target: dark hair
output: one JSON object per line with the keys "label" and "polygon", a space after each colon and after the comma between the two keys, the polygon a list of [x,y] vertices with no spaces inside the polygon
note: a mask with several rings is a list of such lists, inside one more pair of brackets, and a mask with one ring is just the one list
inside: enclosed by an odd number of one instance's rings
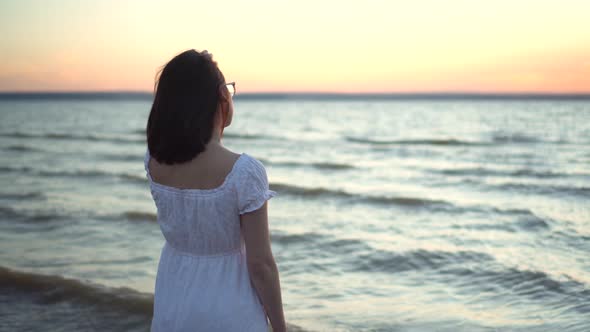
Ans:
{"label": "dark hair", "polygon": [[168,164],[182,163],[189,161],[205,150],[205,146],[210,140],[212,135],[214,118],[219,100],[219,85],[225,82],[223,75],[211,55],[205,52],[200,53],[192,49],[180,53],[167,63],[156,80],[155,93],[146,128],[147,142],[150,153],[158,162]]}

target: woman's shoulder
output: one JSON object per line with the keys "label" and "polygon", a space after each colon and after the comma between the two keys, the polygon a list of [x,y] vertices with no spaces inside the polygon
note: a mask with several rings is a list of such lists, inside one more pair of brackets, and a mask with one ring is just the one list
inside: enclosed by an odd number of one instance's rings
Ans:
{"label": "woman's shoulder", "polygon": [[237,200],[240,215],[259,208],[265,201],[276,195],[276,192],[270,190],[266,171],[262,161],[246,153],[242,153],[241,157],[240,174],[237,181],[234,182],[237,195]]}
{"label": "woman's shoulder", "polygon": [[238,180],[237,182],[241,184],[253,181],[267,181],[266,169],[263,162],[255,157],[247,153],[241,153],[237,162],[239,166],[236,171]]}
{"label": "woman's shoulder", "polygon": [[243,152],[240,156],[240,160],[241,158],[243,163],[243,168],[247,171],[254,172],[258,172],[265,171],[265,166],[262,160],[256,158],[248,153]]}

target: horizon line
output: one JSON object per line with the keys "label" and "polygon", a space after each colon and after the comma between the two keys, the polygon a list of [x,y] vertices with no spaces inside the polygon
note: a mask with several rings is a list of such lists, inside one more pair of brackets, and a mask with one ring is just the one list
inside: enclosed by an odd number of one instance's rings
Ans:
{"label": "horizon line", "polygon": [[[590,92],[490,92],[456,91],[386,92],[322,92],[316,91],[304,92],[300,91],[284,92],[271,91],[273,92],[245,92],[236,94],[234,98],[238,100],[277,99],[360,99],[364,98],[375,99],[585,99],[590,99]],[[64,91],[0,91],[0,99],[4,100],[33,99],[144,99],[153,97],[153,92],[142,90],[128,90]]]}

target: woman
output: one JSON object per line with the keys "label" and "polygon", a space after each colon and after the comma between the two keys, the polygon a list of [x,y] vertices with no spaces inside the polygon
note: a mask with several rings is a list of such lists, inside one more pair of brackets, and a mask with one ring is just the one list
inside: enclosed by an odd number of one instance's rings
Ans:
{"label": "woman", "polygon": [[227,84],[216,63],[206,51],[188,50],[174,57],[163,69],[157,82],[155,95],[147,124],[147,149],[145,157],[145,170],[158,213],[158,222],[165,239],[160,258],[155,285],[154,308],[151,331],[269,331],[268,319],[274,331],[287,331],[283,312],[278,270],[271,250],[267,214],[267,200],[277,193],[269,189],[266,172],[262,164],[248,154],[237,154],[224,147],[221,142],[223,129],[231,124],[233,115],[233,95],[235,83]]}

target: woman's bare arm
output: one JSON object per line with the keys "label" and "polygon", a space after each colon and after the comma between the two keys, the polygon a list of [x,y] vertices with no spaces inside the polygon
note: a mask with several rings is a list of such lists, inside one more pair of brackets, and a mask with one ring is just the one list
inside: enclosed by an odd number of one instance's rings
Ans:
{"label": "woman's bare arm", "polygon": [[240,217],[242,232],[245,241],[247,256],[247,264],[251,280],[261,300],[272,327],[272,332],[281,332],[286,331],[286,324],[283,310],[279,274],[278,269],[271,248],[268,223],[267,206],[267,201],[263,206],[257,210],[241,215]]}

